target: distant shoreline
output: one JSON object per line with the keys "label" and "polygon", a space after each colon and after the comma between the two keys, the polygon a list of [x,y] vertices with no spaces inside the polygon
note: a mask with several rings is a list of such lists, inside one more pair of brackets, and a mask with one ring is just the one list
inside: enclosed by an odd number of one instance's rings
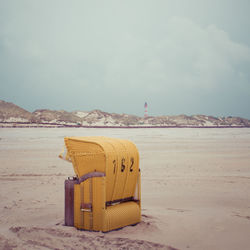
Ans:
{"label": "distant shoreline", "polygon": [[52,123],[43,123],[39,124],[25,123],[21,123],[15,122],[17,123],[0,122],[0,128],[95,128],[120,129],[140,129],[149,128],[153,129],[160,128],[250,128],[250,126],[199,126],[187,125],[179,126],[181,125],[175,126],[166,126],[168,125],[152,126],[153,125],[147,126],[134,125],[130,126],[109,126],[101,125],[103,126],[92,125],[94,126],[88,125],[71,125]]}

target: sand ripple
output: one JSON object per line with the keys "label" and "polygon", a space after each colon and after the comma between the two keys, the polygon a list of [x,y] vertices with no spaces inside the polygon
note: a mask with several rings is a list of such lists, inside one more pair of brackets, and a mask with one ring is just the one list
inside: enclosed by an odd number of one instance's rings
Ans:
{"label": "sand ripple", "polygon": [[4,249],[14,249],[18,244],[18,249],[85,249],[163,249],[174,250],[175,248],[160,244],[152,242],[141,240],[134,240],[126,238],[116,237],[111,237],[107,234],[99,233],[93,233],[97,236],[90,236],[88,232],[82,231],[78,231],[74,229],[70,228],[65,228],[65,230],[58,228],[25,227],[12,227],[9,229],[14,235],[15,239],[9,240],[5,238],[0,236],[0,245],[4,246],[3,250]]}

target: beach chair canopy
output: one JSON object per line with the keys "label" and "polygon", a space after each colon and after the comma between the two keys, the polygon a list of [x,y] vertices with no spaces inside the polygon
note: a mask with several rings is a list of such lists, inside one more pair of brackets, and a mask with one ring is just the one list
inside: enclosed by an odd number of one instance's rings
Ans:
{"label": "beach chair canopy", "polygon": [[103,173],[106,177],[106,183],[105,187],[106,191],[106,202],[111,202],[125,199],[134,196],[139,172],[139,156],[137,148],[131,141],[120,139],[104,137],[65,137],[65,143],[67,150],[67,154],[72,162],[75,173],[79,179],[83,178],[94,173]]}

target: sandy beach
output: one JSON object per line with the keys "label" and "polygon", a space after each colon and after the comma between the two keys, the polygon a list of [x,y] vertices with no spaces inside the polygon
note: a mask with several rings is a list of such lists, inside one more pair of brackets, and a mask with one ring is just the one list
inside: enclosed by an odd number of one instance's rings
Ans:
{"label": "sandy beach", "polygon": [[[237,249],[246,250],[250,248],[250,128],[205,129],[178,128],[166,129],[109,129],[65,128],[1,128],[0,133],[0,249],[204,249],[223,249],[232,250]],[[107,233],[80,231],[72,227],[64,227],[64,180],[69,176],[74,176],[72,164],[57,158],[64,144],[63,140],[64,136],[90,136],[99,135],[128,139],[133,141],[138,148],[140,155],[140,166],[142,174],[142,223]]]}

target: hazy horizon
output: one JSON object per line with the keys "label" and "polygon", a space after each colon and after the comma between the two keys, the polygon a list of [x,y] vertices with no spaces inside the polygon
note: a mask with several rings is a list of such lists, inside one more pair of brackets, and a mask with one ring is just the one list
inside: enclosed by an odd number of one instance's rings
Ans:
{"label": "hazy horizon", "polygon": [[250,119],[250,18],[249,14],[250,2],[245,0],[235,1],[231,0],[211,1],[159,0],[97,1],[99,0],[51,1],[14,0],[10,1],[0,0],[0,99],[13,103],[31,112],[37,109],[44,109],[74,111],[74,110],[89,111],[96,109],[111,113],[122,113],[144,116],[144,103],[148,102],[148,112],[150,116],[183,114],[190,115],[201,114],[215,116],[235,116]]}

